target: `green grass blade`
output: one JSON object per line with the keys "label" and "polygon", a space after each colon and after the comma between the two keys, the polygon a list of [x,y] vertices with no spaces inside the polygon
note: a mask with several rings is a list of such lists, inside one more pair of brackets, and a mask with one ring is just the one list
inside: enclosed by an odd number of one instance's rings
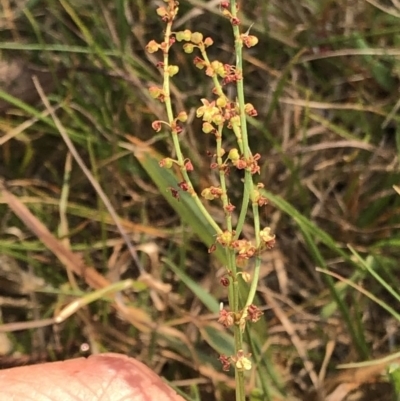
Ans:
{"label": "green grass blade", "polygon": [[207,308],[211,313],[217,313],[219,310],[219,304],[217,300],[208,292],[204,288],[198,284],[189,276],[181,269],[177,266],[170,260],[167,258],[163,258],[162,262],[163,261],[197,297]]}
{"label": "green grass blade", "polygon": [[382,287],[390,294],[394,297],[396,301],[400,303],[400,294],[391,287],[371,266],[372,259],[370,258],[366,261],[356,252],[354,248],[349,245],[347,246],[359,262],[362,268],[366,269],[371,276],[376,280],[377,280]]}
{"label": "green grass blade", "polygon": [[[264,191],[267,197],[280,209],[292,217],[302,232],[304,239],[315,262],[319,266],[324,270],[327,270],[326,262],[318,248],[317,244],[314,238],[316,238],[341,256],[350,262],[350,257],[343,251],[329,235],[319,228],[312,222],[302,215],[292,206],[280,197],[273,194],[267,191]],[[341,295],[337,290],[331,277],[327,278],[326,282],[333,298],[337,304],[354,342],[357,346],[358,351],[361,357],[368,358],[368,349],[367,345],[353,323],[350,312]]]}
{"label": "green grass blade", "polygon": [[[215,243],[215,230],[209,225],[189,194],[182,191],[179,192],[179,200],[172,195],[170,188],[177,189],[177,185],[180,181],[172,169],[164,169],[159,166],[159,161],[164,157],[150,147],[136,146],[129,144],[121,144],[122,147],[132,149],[136,158],[164,197],[184,222],[190,226],[194,232],[207,247]],[[218,246],[216,251],[213,253],[221,263],[226,264],[226,258],[223,249]]]}

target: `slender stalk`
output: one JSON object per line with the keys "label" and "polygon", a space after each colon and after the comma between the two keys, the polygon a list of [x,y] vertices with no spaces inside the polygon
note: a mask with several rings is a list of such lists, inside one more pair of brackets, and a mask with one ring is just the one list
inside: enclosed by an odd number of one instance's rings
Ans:
{"label": "slender stalk", "polygon": [[[205,218],[216,231],[216,240],[225,250],[227,258],[227,273],[220,283],[228,287],[229,309],[221,309],[219,322],[228,327],[233,325],[235,354],[231,356],[219,356],[225,370],[232,366],[235,370],[236,392],[236,401],[245,401],[245,371],[251,369],[251,363],[244,349],[243,333],[248,320],[256,322],[262,313],[253,305],[259,277],[261,262],[260,253],[274,236],[269,236],[269,231],[260,231],[259,206],[265,203],[258,190],[259,186],[254,184],[253,175],[259,172],[258,160],[260,155],[253,155],[249,147],[246,115],[256,115],[253,105],[245,103],[243,75],[242,55],[243,43],[250,47],[257,43],[257,37],[240,33],[236,0],[231,0],[230,9],[227,1],[221,2],[222,13],[231,20],[235,44],[236,62],[234,66],[225,65],[217,60],[211,61],[207,54],[207,48],[213,44],[212,38],[204,38],[201,33],[188,30],[173,33],[172,26],[178,10],[178,2],[174,0],[164,0],[169,6],[157,8],[157,13],[166,23],[164,41],[160,44],[152,40],[147,46],[149,51],[154,52],[159,50],[163,51],[163,89],[152,88],[153,96],[165,104],[172,141],[177,159],[164,159],[162,166],[169,168],[174,164],[178,165],[183,179],[178,185],[184,191],[189,193]],[[202,191],[202,196],[209,201],[218,200],[221,204],[225,216],[222,228],[210,215],[194,189],[188,172],[194,169],[182,153],[179,134],[181,130],[178,123],[186,121],[187,115],[184,111],[175,116],[172,104],[170,90],[170,78],[180,70],[169,62],[169,50],[176,40],[186,42],[183,46],[184,51],[189,54],[199,49],[201,57],[195,57],[193,61],[198,68],[205,71],[207,76],[212,78],[214,85],[213,94],[218,97],[212,100],[202,99],[202,106],[197,109],[196,114],[203,122],[202,132],[214,136],[216,149],[215,157],[216,161],[212,163],[212,168],[218,170],[219,186],[212,186]],[[231,168],[244,170],[244,184],[238,220],[235,228],[232,221],[232,213],[235,207],[231,204],[228,193],[227,174]],[[240,285],[250,280],[249,274],[241,269],[251,258],[256,261],[247,298],[244,304],[240,300]],[[249,209],[249,202],[251,202],[255,240],[240,239]],[[237,146],[226,153],[223,147],[224,136],[233,131]],[[224,94],[224,85],[236,82],[237,88],[237,100],[231,100]],[[161,122],[157,121],[152,124],[154,129],[159,130]],[[175,189],[175,197],[179,194]]]}
{"label": "slender stalk", "polygon": [[[177,131],[171,129],[171,135],[179,166],[183,177],[185,181],[189,185],[192,190],[191,194],[193,199],[207,221],[214,229],[217,233],[221,233],[222,231],[218,225],[209,213],[200,200],[193,188],[193,185],[187,171],[184,166],[185,161],[183,156]],[[174,115],[172,105],[170,89],[170,75],[168,67],[169,67],[169,53],[173,20],[172,20],[167,23],[164,38],[164,42],[167,46],[164,50],[163,63],[164,66],[163,71],[163,90],[165,97],[165,105],[169,124],[172,126],[174,119]]]}
{"label": "slender stalk", "polygon": [[[237,80],[237,91],[240,121],[240,135],[243,145],[243,151],[244,157],[247,161],[252,156],[250,150],[248,142],[247,122],[246,118],[244,89],[243,68],[243,56],[242,52],[243,46],[243,40],[241,39],[240,32],[238,25],[232,23],[235,42],[236,64],[236,72],[242,78]],[[251,171],[247,168],[245,171],[244,186],[244,193],[239,222],[242,225],[248,209],[249,194],[253,193],[254,187],[253,179]],[[261,263],[262,262],[258,254],[256,258],[253,278],[249,293],[245,306],[245,314],[248,306],[253,302],[258,282]],[[253,218],[255,238],[255,245],[258,250],[261,244],[260,233],[260,223],[258,207],[256,203],[252,202]],[[232,19],[237,19],[237,4],[236,0],[230,0]]]}

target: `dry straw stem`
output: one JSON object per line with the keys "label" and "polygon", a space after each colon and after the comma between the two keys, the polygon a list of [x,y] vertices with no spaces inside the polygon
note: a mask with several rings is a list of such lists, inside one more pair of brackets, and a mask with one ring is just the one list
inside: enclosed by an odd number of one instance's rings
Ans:
{"label": "dry straw stem", "polygon": [[140,272],[140,280],[147,284],[148,286],[165,293],[169,292],[171,288],[170,285],[157,282],[146,272],[141,263],[137,254],[136,250],[121,223],[120,219],[111,203],[103,190],[86,166],[69,137],[65,129],[56,115],[49,102],[37,78],[33,77],[34,84],[42,100],[50,114],[68,148],[81,169],[96,191],[105,205],[127,246],[132,258],[135,262]]}
{"label": "dry straw stem", "polygon": [[[0,193],[3,199],[29,230],[35,234],[38,238],[59,260],[66,268],[85,280],[88,285],[94,289],[108,288],[111,284],[107,279],[96,271],[93,267],[85,265],[81,257],[64,246],[48,229],[22,202],[7,189],[4,181],[0,181]],[[130,306],[125,312],[124,317],[140,330],[147,332],[155,325],[150,316],[141,309]],[[20,326],[12,326],[2,327],[5,329],[15,327],[19,330],[27,328]],[[39,327],[44,324],[38,322],[33,327]],[[46,320],[45,326],[55,321]]]}
{"label": "dry straw stem", "polygon": [[[4,200],[14,212],[24,223],[57,257],[67,270],[85,278],[86,282],[93,288],[98,289],[108,287],[112,284],[102,276],[93,268],[85,265],[80,257],[63,245],[61,241],[54,237],[44,224],[30,212],[30,211],[20,200],[7,190],[4,180],[0,181],[0,191]],[[83,162],[50,104],[37,78],[35,76],[33,80],[36,88],[49,113],[52,117],[59,131],[75,159],[106,205],[117,226],[126,242],[133,258],[136,262],[141,274],[140,280],[150,287],[159,291],[166,293],[170,291],[170,286],[166,284],[159,282],[146,272],[141,265],[135,249],[122,226],[114,209],[100,186],[91,174]],[[142,309],[131,307],[126,307],[120,302],[115,305],[125,316],[129,321],[142,331],[148,331],[155,326],[151,318]],[[52,321],[46,320],[45,324],[50,324]],[[43,322],[36,324],[43,325]],[[17,329],[22,329],[19,325]]]}

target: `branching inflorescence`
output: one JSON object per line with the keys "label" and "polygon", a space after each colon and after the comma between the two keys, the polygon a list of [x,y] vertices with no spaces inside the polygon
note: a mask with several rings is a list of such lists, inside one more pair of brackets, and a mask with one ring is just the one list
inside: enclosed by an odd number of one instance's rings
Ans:
{"label": "branching inflorescence", "polygon": [[[221,278],[221,284],[228,288],[229,302],[229,309],[222,308],[218,320],[226,327],[233,326],[235,339],[235,355],[219,357],[224,370],[229,370],[234,365],[237,384],[237,400],[244,400],[244,371],[251,369],[250,354],[246,354],[243,349],[243,333],[248,321],[255,322],[260,319],[262,312],[254,303],[261,262],[261,252],[274,246],[275,238],[269,227],[260,228],[259,208],[267,204],[268,200],[261,194],[262,183],[256,183],[254,178],[260,174],[260,154],[251,152],[248,141],[246,116],[257,117],[257,112],[251,103],[245,103],[243,81],[242,48],[256,46],[258,38],[248,33],[240,33],[240,20],[237,15],[236,1],[220,1],[221,13],[231,21],[235,43],[236,65],[224,64],[217,60],[210,61],[207,50],[214,43],[210,37],[204,38],[201,33],[188,30],[173,32],[173,24],[178,12],[178,2],[174,0],[164,0],[166,5],[158,8],[157,13],[166,25],[163,42],[150,41],[146,47],[149,53],[161,52],[164,59],[157,64],[163,74],[163,87],[153,86],[149,89],[152,96],[166,105],[167,121],[153,121],[152,128],[158,132],[164,126],[169,129],[177,158],[164,158],[159,163],[162,168],[170,168],[176,166],[180,169],[183,180],[177,184],[177,188],[170,188],[174,197],[179,198],[179,191],[188,192],[216,233],[216,242],[209,247],[209,252],[213,252],[218,244],[225,249],[227,258],[226,274]],[[212,135],[215,139],[216,149],[211,168],[217,172],[220,185],[204,188],[200,196],[207,201],[219,200],[225,215],[224,227],[220,227],[208,212],[193,185],[189,175],[195,170],[191,161],[183,156],[179,139],[182,128],[188,117],[185,111],[174,113],[170,91],[170,79],[179,73],[179,67],[169,63],[169,50],[179,42],[184,42],[183,51],[189,54],[199,52],[193,59],[194,65],[212,79],[214,85],[210,99],[201,99],[201,105],[196,112],[196,116],[202,119],[202,130],[205,135]],[[233,228],[232,215],[236,207],[231,203],[228,192],[228,176],[231,169],[243,170],[244,174],[243,194],[236,225]],[[254,240],[243,239],[241,235],[250,206],[252,211],[254,230]],[[248,295],[244,305],[239,303],[239,277],[248,285]],[[237,147],[226,151],[223,147],[223,137],[235,135]],[[232,84],[237,86],[237,100],[228,99],[223,88]],[[252,275],[242,269],[248,265],[249,260],[254,260],[254,269]]]}

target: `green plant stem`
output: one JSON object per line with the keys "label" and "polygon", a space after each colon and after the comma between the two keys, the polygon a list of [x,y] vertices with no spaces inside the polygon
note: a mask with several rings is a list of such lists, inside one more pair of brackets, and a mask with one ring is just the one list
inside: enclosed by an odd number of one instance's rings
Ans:
{"label": "green plant stem", "polygon": [[[222,233],[222,230],[209,213],[202,203],[194,189],[193,185],[184,165],[185,161],[182,152],[177,132],[171,129],[171,135],[179,166],[184,180],[189,186],[191,188],[190,193],[194,201],[205,218],[208,222],[218,234]],[[163,75],[163,89],[165,96],[165,103],[168,120],[171,127],[174,120],[174,116],[171,99],[170,86],[170,76],[168,71],[169,63],[169,53],[170,45],[167,45],[163,53],[163,60],[164,64]],[[165,43],[169,44],[172,30],[172,25],[173,21],[167,22],[164,40]]]}
{"label": "green plant stem", "polygon": [[[249,188],[245,183],[242,200],[242,204],[239,215],[235,230],[234,240],[238,239],[242,231],[244,225],[248,210],[248,204],[250,197],[250,192]],[[240,128],[236,126],[232,126],[233,130],[237,139],[237,143],[240,151],[244,155],[242,135]],[[221,85],[216,74],[212,77],[218,96],[222,97],[226,97],[224,93]],[[208,57],[206,50],[204,46],[199,46],[200,51],[204,60],[205,60],[208,65],[212,65]],[[243,101],[243,113],[244,111],[244,99]],[[231,231],[231,230],[227,225],[227,229]],[[247,137],[247,130],[246,132],[246,139]],[[219,133],[222,135],[222,132]],[[221,182],[222,185],[222,179]]]}
{"label": "green plant stem", "polygon": [[[237,79],[237,93],[239,106],[240,122],[240,135],[243,145],[243,154],[246,161],[252,156],[249,148],[248,141],[247,124],[245,108],[244,86],[243,73],[243,57],[242,52],[243,44],[240,35],[240,31],[238,26],[233,23],[233,30],[235,41],[236,65],[236,72],[242,76],[242,79]],[[249,199],[254,187],[252,175],[248,168],[245,171],[244,193],[240,217],[240,224],[243,220],[247,212]],[[259,277],[259,273],[261,262],[260,257],[257,255],[253,278],[246,304],[244,313],[247,314],[247,308],[253,301],[255,294]],[[256,203],[252,203],[253,215],[253,219],[255,236],[256,248],[259,249],[261,244],[260,237],[260,223],[258,207]],[[237,9],[236,0],[231,0],[231,13],[234,18],[237,18]]]}
{"label": "green plant stem", "polygon": [[[257,251],[261,248],[259,211],[257,202],[253,202],[254,184],[250,166],[254,161],[248,145],[247,125],[245,106],[242,60],[242,39],[238,26],[233,23],[233,30],[235,41],[236,65],[237,83],[239,118],[240,124],[236,121],[232,126],[242,157],[247,163],[245,173],[242,202],[235,234],[233,240],[238,240],[244,226],[250,200],[252,200],[253,218],[255,237],[255,244]],[[234,334],[235,352],[233,359],[235,367],[236,395],[236,401],[245,401],[245,377],[242,362],[238,360],[244,357],[243,333],[248,312],[248,307],[253,301],[257,287],[261,262],[260,255],[256,256],[254,273],[250,289],[244,308],[239,299],[239,285],[235,247],[225,246],[227,261],[231,284],[228,289],[230,310],[235,316]],[[164,77],[163,94],[174,147],[178,164],[183,178],[189,187],[188,191],[207,220],[218,234],[222,233],[221,229],[205,208],[194,189],[185,166],[186,161],[182,154],[179,137],[170,96],[170,81],[169,52],[173,21],[169,20],[167,24],[162,48],[164,56],[163,61]],[[234,233],[230,209],[230,204],[227,189],[223,156],[224,152],[222,145],[223,122],[215,134],[216,144],[217,165],[219,169],[219,179],[222,192],[221,199],[225,217],[225,224],[227,232]],[[230,101],[226,98],[216,73],[212,77],[217,95]],[[200,43],[198,47],[206,64],[211,65],[204,43]],[[231,14],[236,20],[236,0],[231,0]]]}
{"label": "green plant stem", "polygon": [[[236,395],[236,401],[245,401],[245,394],[244,371],[235,368]],[[236,354],[243,349],[243,336],[242,329],[237,323],[234,327],[234,334],[235,348]],[[239,309],[239,284],[236,275],[233,281],[233,303],[231,306],[235,314]]]}
{"label": "green plant stem", "polygon": [[[235,257],[235,252],[231,249],[227,249],[228,270],[231,272],[232,280],[232,284],[229,288],[229,302],[231,310],[236,314],[240,313],[239,294],[239,286],[237,274],[237,269]],[[245,184],[242,207],[238,222],[234,239],[238,239],[244,223],[247,212],[247,207],[249,199],[249,193],[248,186]],[[236,401],[245,401],[245,390],[244,371],[235,368],[236,394]],[[243,348],[243,336],[242,329],[237,323],[234,327],[234,338],[236,355]],[[222,168],[219,175],[221,186],[224,194],[221,198],[225,209],[229,202],[227,195],[227,190],[225,174]],[[221,167],[223,163],[221,155],[222,145],[222,127],[220,127],[216,136],[217,152],[217,164]],[[225,96],[217,76],[213,76],[214,85],[219,96]],[[225,222],[228,231],[233,232],[232,222],[230,213],[225,212]],[[240,130],[236,129],[236,135],[239,148],[243,154],[243,145],[241,138]],[[205,61],[210,64],[207,54],[203,46],[199,48]],[[243,105],[243,113],[244,111],[244,103]]]}
{"label": "green plant stem", "polygon": [[[225,215],[225,221],[226,227],[229,232],[232,232],[233,229],[232,224],[232,218],[231,213],[226,210],[229,204],[229,199],[227,193],[227,187],[225,173],[223,166],[222,153],[222,130],[223,126],[222,125],[218,128],[218,132],[216,135],[217,159],[217,163],[219,168],[219,176],[221,187],[223,194],[221,198]],[[226,248],[227,257],[228,265],[228,269],[231,273],[233,280],[236,280],[237,269],[235,259],[235,255],[233,250]],[[239,304],[236,299],[238,294],[234,292],[233,286],[229,286],[229,302],[231,307],[234,312],[238,312],[238,305],[235,309],[235,304]]]}
{"label": "green plant stem", "polygon": [[236,401],[244,401],[245,399],[245,389],[244,372],[237,369],[236,369],[235,373],[236,389]]}
{"label": "green plant stem", "polygon": [[[245,108],[244,86],[243,73],[243,59],[242,52],[243,44],[238,25],[232,24],[235,41],[236,67],[236,72],[241,78],[236,81],[240,121],[240,128],[234,127],[235,133],[238,141],[241,145],[241,150],[246,161],[249,161],[252,156],[248,142],[247,124]],[[254,188],[252,173],[249,168],[245,168],[244,189],[236,236],[238,238],[242,229],[247,213],[250,199],[252,201],[253,219],[256,249],[260,249],[261,240],[260,239],[260,223],[258,205],[252,199]],[[242,333],[248,312],[248,308],[253,302],[257,287],[261,263],[260,255],[256,256],[254,273],[248,296],[240,318],[239,330],[235,330],[235,337],[236,351],[243,349],[243,342]],[[235,380],[236,378],[236,401],[245,401],[244,373],[236,369]],[[235,0],[230,1],[232,19],[237,19],[237,5]],[[239,292],[238,287],[235,291]]]}
{"label": "green plant stem", "polygon": [[[244,309],[245,313],[247,313],[247,308],[253,303],[255,295],[257,288],[259,276],[260,275],[261,259],[260,255],[256,255],[255,264],[254,270],[253,277]],[[258,205],[254,204],[253,205],[254,225],[259,227],[259,214]],[[260,237],[260,232],[256,228],[255,233],[255,237],[256,247],[258,248],[261,242]]]}
{"label": "green plant stem", "polygon": [[231,309],[233,312],[237,312],[238,310],[239,309],[235,309],[235,305],[238,305],[238,295],[236,291],[235,293],[235,288],[234,284],[236,279],[236,273],[234,273],[236,270],[235,256],[233,252],[231,250],[227,249],[226,249],[228,265],[227,267],[229,271],[232,275],[232,285],[229,285],[228,290],[229,301],[229,305]]}
{"label": "green plant stem", "polygon": [[238,239],[243,229],[247,214],[247,206],[249,202],[250,198],[250,192],[248,189],[248,185],[247,187],[245,182],[244,187],[242,201],[242,205],[241,207],[239,216],[236,227],[236,232],[234,238],[235,240]]}
{"label": "green plant stem", "polygon": [[218,134],[216,135],[217,157],[217,163],[219,167],[219,176],[221,187],[223,194],[221,197],[222,202],[225,213],[225,221],[227,230],[231,232],[233,231],[231,213],[227,212],[226,209],[229,204],[229,199],[227,193],[227,188],[226,181],[225,172],[223,168],[223,162],[221,154],[222,154],[222,124],[218,129]]}

